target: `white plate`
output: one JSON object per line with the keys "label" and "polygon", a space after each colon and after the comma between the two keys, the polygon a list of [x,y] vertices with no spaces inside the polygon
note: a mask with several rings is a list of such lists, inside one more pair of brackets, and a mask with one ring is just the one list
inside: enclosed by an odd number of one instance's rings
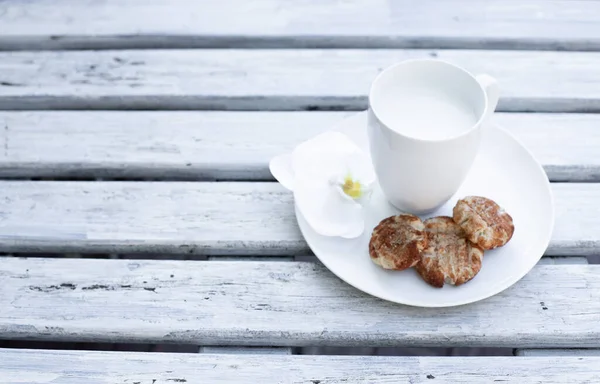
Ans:
{"label": "white plate", "polygon": [[[455,196],[437,211],[422,218],[444,215],[450,215],[457,200],[467,195],[479,195],[493,199],[506,209],[513,218],[515,226],[515,232],[510,242],[503,247],[485,253],[481,270],[476,277],[464,285],[457,287],[446,285],[441,289],[432,287],[425,283],[413,269],[402,271],[387,271],[375,265],[369,258],[368,245],[372,229],[384,218],[400,212],[388,203],[377,185],[366,210],[365,231],[361,237],[354,239],[320,236],[310,228],[297,209],[296,216],[303,236],[314,253],[327,268],[347,283],[371,295],[394,302],[408,305],[426,307],[443,307],[461,305],[484,299],[502,291],[521,279],[541,258],[549,243],[554,223],[554,206],[549,181],[541,166],[526,148],[507,132],[495,126],[486,127],[480,152],[465,182]],[[366,130],[366,115],[363,111],[347,119],[332,129],[345,133],[368,154],[368,140]]]}

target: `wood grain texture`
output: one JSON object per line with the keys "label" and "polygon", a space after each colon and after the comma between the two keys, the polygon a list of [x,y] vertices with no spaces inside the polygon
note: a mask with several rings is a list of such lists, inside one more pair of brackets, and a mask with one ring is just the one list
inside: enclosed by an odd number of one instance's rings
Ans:
{"label": "wood grain texture", "polygon": [[[267,162],[274,156],[292,149],[298,143],[331,128],[354,112],[203,112],[78,111],[22,112],[0,112],[0,177],[28,177],[147,178],[169,180],[273,180]],[[600,181],[600,114],[497,113],[493,119],[528,147],[541,163],[552,181]]]}
{"label": "wood grain texture", "polygon": [[[276,183],[109,182],[42,182],[2,181],[0,185],[0,201],[4,203],[0,215],[0,248],[3,252],[108,253],[150,253],[273,256],[306,255],[310,252],[298,229],[294,212],[292,194]],[[552,239],[546,254],[552,256],[584,256],[598,253],[600,249],[600,184],[584,183],[565,183],[552,185],[555,199],[556,222]]]}
{"label": "wood grain texture", "polygon": [[600,356],[600,349],[516,349],[516,356],[535,357],[540,357],[538,356],[547,357],[572,356]]}
{"label": "wood grain texture", "polygon": [[298,262],[164,261],[77,259],[32,259],[0,258],[0,286],[4,287],[0,300],[0,339],[15,339],[96,342],[176,343],[183,344],[233,346],[351,346],[455,347],[583,348],[597,346],[600,335],[600,267],[588,265],[539,265],[514,286],[495,296],[471,305],[437,309],[409,307],[391,303],[369,296],[343,282],[319,264]]}
{"label": "wood grain texture", "polygon": [[600,112],[600,74],[597,70],[600,52],[473,51],[389,50],[349,50],[161,50],[105,51],[19,52],[0,53],[0,109],[12,110],[43,109],[134,109],[285,110],[316,110],[321,109],[364,110],[370,85],[378,73],[386,67],[403,59],[436,57],[461,65],[474,73],[487,73],[497,78],[502,89],[498,111],[527,112]]}
{"label": "wood grain texture", "polygon": [[600,48],[600,28],[597,22],[600,12],[600,5],[593,1],[493,0],[474,2],[466,0],[418,1],[353,0],[341,2],[333,0],[317,1],[256,0],[251,2],[232,0],[129,1],[109,0],[100,2],[91,0],[64,0],[59,3],[49,0],[33,1],[5,0],[0,3],[0,49],[69,49],[187,47],[203,48],[214,47],[325,47],[466,48],[591,50]]}
{"label": "wood grain texture", "polygon": [[476,383],[487,384],[492,382],[513,383],[597,383],[600,379],[600,357],[546,357],[542,358],[510,357],[401,357],[367,356],[271,356],[250,356],[144,353],[119,353],[113,352],[16,350],[0,349],[0,375],[6,384],[66,384],[77,383],[106,384],[125,383],[154,384],[252,383],[321,384],[342,383],[404,383],[421,384],[438,383]]}

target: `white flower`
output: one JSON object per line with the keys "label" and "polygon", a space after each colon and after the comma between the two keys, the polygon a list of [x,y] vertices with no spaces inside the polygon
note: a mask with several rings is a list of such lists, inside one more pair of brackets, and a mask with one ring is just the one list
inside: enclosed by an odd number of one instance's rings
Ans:
{"label": "white flower", "polygon": [[368,201],[375,176],[370,160],[346,135],[330,130],[298,145],[292,153],[273,158],[270,163],[271,174],[285,187],[293,191],[296,205],[308,223],[317,233],[327,236],[338,236],[346,238],[358,237],[364,230],[363,204]]}

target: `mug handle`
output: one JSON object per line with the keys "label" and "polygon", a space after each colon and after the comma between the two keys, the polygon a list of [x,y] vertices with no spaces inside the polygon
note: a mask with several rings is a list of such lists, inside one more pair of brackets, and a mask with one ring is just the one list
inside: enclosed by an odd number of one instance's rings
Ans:
{"label": "mug handle", "polygon": [[498,103],[499,97],[499,89],[497,81],[492,77],[486,74],[481,74],[474,77],[480,83],[486,93],[488,102],[486,114],[485,119],[489,118],[495,110]]}

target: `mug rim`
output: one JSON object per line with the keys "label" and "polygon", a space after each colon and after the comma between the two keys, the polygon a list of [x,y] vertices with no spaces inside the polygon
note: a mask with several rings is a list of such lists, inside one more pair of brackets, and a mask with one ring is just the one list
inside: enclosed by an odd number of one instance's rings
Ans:
{"label": "mug rim", "polygon": [[[439,143],[446,142],[458,139],[468,135],[480,128],[483,120],[488,115],[489,102],[487,93],[481,84],[474,75],[465,69],[457,65],[442,59],[418,58],[414,59],[408,59],[398,62],[387,67],[377,75],[371,84],[368,97],[368,107],[371,111],[379,123],[395,134],[405,138],[419,142],[430,143]],[[376,84],[381,81],[381,77],[385,74],[398,69],[400,67],[410,64],[419,63],[417,62],[430,63],[434,63],[438,65],[447,66],[464,73],[476,83],[484,98],[484,108],[477,121],[467,130],[457,135],[448,138],[438,139],[420,138],[396,131],[388,126],[381,118],[372,104],[372,97]]]}

